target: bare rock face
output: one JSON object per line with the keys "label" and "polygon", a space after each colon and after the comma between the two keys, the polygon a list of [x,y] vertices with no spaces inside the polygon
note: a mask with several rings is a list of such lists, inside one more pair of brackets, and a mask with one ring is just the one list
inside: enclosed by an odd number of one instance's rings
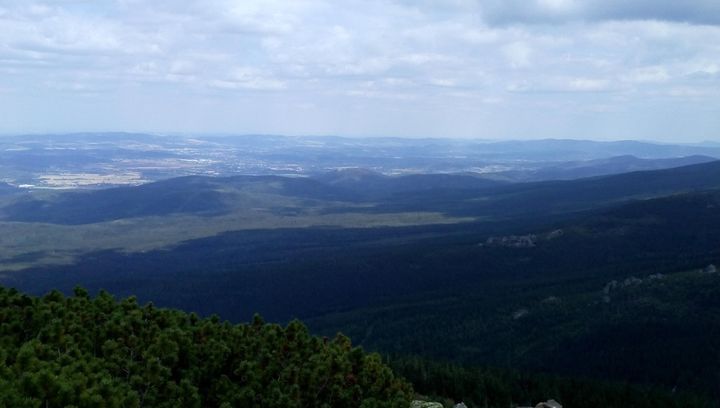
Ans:
{"label": "bare rock face", "polygon": [[529,311],[527,308],[521,308],[513,313],[512,316],[513,320],[518,320],[528,315]]}
{"label": "bare rock face", "polygon": [[552,399],[548,400],[548,401],[537,404],[535,408],[562,408],[562,405],[556,401]]}
{"label": "bare rock face", "polygon": [[411,402],[410,408],[444,408],[443,405],[437,402],[431,402],[415,400]]}
{"label": "bare rock face", "polygon": [[[443,408],[443,405],[437,402],[432,402],[415,400],[411,402],[410,408]],[[541,402],[534,407],[534,408],[563,408],[563,406],[559,403],[553,399],[551,399],[545,402]],[[460,402],[453,407],[456,408],[468,408],[468,406],[462,402]],[[517,407],[520,408],[533,408],[533,407]]]}
{"label": "bare rock face", "polygon": [[536,234],[529,234],[527,235],[508,235],[510,236],[489,237],[484,244],[480,244],[480,246],[500,247],[521,248],[531,248],[536,246],[537,238]]}

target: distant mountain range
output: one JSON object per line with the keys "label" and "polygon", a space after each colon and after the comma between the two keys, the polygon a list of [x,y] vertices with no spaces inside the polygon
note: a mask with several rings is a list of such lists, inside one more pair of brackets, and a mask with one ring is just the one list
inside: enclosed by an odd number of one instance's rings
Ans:
{"label": "distant mountain range", "polygon": [[700,155],[707,155],[720,158],[720,147],[711,145],[698,145],[666,144],[628,140],[624,141],[597,141],[562,139],[543,139],[545,140],[507,141],[474,144],[471,152],[498,157],[510,157],[520,159],[546,161],[588,160],[618,156],[632,155],[641,158],[651,159]]}
{"label": "distant mountain range", "polygon": [[490,174],[488,177],[517,182],[553,180],[566,180],[617,174],[636,171],[657,170],[710,162],[718,159],[709,156],[697,155],[674,158],[648,159],[643,159],[630,155],[624,155],[607,158],[579,161],[561,162],[556,164],[548,163],[537,169],[504,171]]}
{"label": "distant mountain range", "polygon": [[[504,183],[472,175],[431,174],[390,177],[363,170],[343,170],[325,174],[315,178],[292,178],[272,176],[239,176],[222,178],[194,176],[178,178],[132,187],[36,194],[24,194],[0,209],[0,219],[9,221],[40,222],[63,224],[85,224],[129,218],[178,214],[214,216],[255,208],[264,208],[281,214],[288,209],[335,203],[331,212],[391,213],[427,211],[444,213],[448,215],[503,218],[541,214],[548,215],[588,210],[630,199],[648,198],[681,192],[715,188],[720,188],[720,160],[670,169],[633,172],[616,175],[564,181],[547,181],[531,183]],[[0,191],[16,191],[7,185]]]}
{"label": "distant mountain range", "polygon": [[[263,208],[280,213],[289,209],[334,203],[333,212],[394,213],[413,211],[428,211],[445,213],[449,215],[503,218],[541,214],[547,215],[589,210],[630,199],[641,199],[688,191],[720,188],[720,160],[663,170],[633,172],[616,175],[564,181],[547,181],[531,183],[504,183],[472,175],[431,174],[389,177],[370,171],[354,169],[336,171],[313,178],[292,178],[272,176],[240,176],[221,178],[192,176],[167,180],[134,187],[21,195],[0,208],[0,219],[27,222],[45,222],[61,224],[85,224],[129,218],[178,214],[215,216],[241,209]],[[7,185],[0,187],[0,193],[8,194],[19,190]],[[696,157],[686,161],[706,160]]]}
{"label": "distant mountain range", "polygon": [[339,187],[359,195],[365,195],[375,197],[384,197],[411,192],[445,189],[475,190],[498,186],[506,183],[482,177],[477,174],[416,174],[400,176],[389,176],[363,169],[345,169],[326,173],[313,178],[317,180],[332,186]]}
{"label": "distant mountain range", "polygon": [[27,135],[0,137],[0,181],[32,188],[104,188],[109,186],[132,185],[189,175],[233,176],[238,175],[320,176],[328,172],[359,168],[390,176],[421,174],[478,174],[487,179],[516,182],[567,179],[613,174],[630,171],[659,169],[696,163],[720,157],[720,146],[708,143],[687,145],[628,141],[606,142],[575,140],[494,141],[433,139],[257,136],[253,135],[227,136],[168,136],[134,133],[78,133],[51,135]]}

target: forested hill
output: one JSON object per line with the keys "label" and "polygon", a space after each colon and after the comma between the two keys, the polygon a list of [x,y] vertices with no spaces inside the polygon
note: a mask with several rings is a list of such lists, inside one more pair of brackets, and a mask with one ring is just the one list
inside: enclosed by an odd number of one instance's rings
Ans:
{"label": "forested hill", "polygon": [[[231,407],[409,408],[413,398],[428,399],[415,393],[408,382],[394,374],[377,354],[368,354],[352,346],[348,338],[340,334],[331,339],[311,336],[303,324],[295,320],[285,327],[266,323],[257,315],[250,324],[233,325],[213,317],[205,319],[180,311],[138,305],[134,297],[117,300],[105,291],[92,299],[86,290],[77,288],[71,298],[54,291],[42,297],[33,297],[0,286],[0,407]],[[387,360],[393,369],[416,384],[421,392],[451,408],[463,400],[467,407],[506,408],[556,398],[572,406],[656,408],[716,408],[716,404],[693,395],[676,395],[651,389],[582,379],[564,378],[494,369],[479,369],[434,362],[415,357],[394,357]]]}
{"label": "forested hill", "polygon": [[249,324],[232,325],[214,318],[204,319],[178,311],[138,305],[132,297],[118,302],[105,292],[92,300],[84,290],[77,289],[74,297],[65,297],[56,291],[41,298],[26,296],[14,290],[0,287],[0,407],[230,407],[367,407],[408,408],[412,395],[411,385],[394,376],[377,355],[369,355],[351,346],[349,339],[340,335],[331,340],[312,337],[300,322],[292,322],[286,327],[264,323],[258,316]]}
{"label": "forested hill", "polygon": [[[476,176],[457,174],[425,174],[389,177],[355,169],[330,173],[312,178],[298,178],[273,176],[181,177],[138,186],[93,190],[26,193],[0,202],[0,221],[81,225],[145,217],[200,216],[207,220],[222,216],[242,215],[252,218],[275,216],[362,214],[436,213],[456,217],[481,217],[485,219],[507,219],[515,217],[544,217],[605,207],[632,199],[658,197],[683,192],[720,188],[720,160],[662,170],[643,171],[583,179],[524,183],[503,183]],[[9,192],[18,191],[0,184],[0,195],[5,187]]]}

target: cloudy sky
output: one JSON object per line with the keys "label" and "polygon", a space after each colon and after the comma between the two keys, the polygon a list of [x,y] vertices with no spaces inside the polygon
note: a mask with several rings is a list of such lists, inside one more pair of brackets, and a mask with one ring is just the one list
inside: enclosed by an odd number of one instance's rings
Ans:
{"label": "cloudy sky", "polygon": [[720,140],[720,0],[81,0],[0,0],[0,133],[91,131],[111,130],[190,133],[251,133],[421,137],[530,138],[649,139],[671,141]]}

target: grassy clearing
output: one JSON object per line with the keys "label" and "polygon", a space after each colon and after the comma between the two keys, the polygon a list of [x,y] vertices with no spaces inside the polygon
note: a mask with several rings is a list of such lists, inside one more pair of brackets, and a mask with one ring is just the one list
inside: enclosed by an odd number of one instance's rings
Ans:
{"label": "grassy clearing", "polygon": [[262,229],[325,227],[355,228],[394,227],[468,222],[476,219],[468,217],[449,217],[440,213],[430,212],[384,213],[379,214],[351,213],[319,214],[319,211],[309,211],[299,215],[279,215],[262,208],[256,208],[252,210],[237,211],[227,215],[208,217],[188,215],[177,215],[123,219],[114,221],[80,225],[64,225],[40,223],[0,222],[0,271],[15,271],[41,265],[70,264],[79,255],[95,251],[110,250],[137,252],[161,249],[189,240],[213,236],[225,232]]}

